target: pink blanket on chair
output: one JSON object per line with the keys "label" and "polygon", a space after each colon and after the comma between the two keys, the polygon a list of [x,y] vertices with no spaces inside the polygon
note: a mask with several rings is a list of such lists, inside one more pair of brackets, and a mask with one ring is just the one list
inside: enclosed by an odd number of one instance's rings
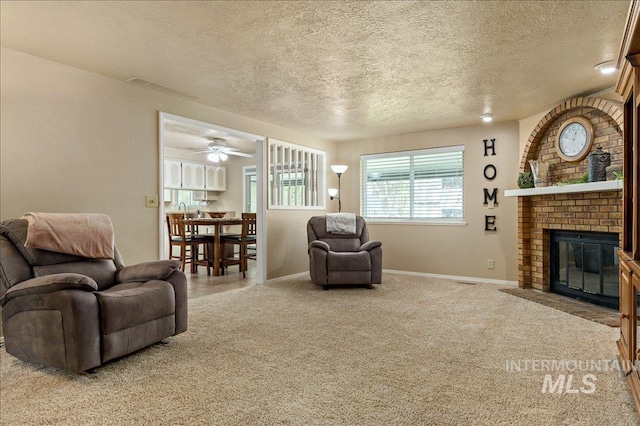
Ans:
{"label": "pink blanket on chair", "polygon": [[27,238],[24,246],[61,253],[71,254],[91,258],[112,259],[114,255],[114,233],[112,223],[109,216],[101,214],[86,213],[76,214],[52,213],[33,213],[29,212],[22,217],[28,221]]}

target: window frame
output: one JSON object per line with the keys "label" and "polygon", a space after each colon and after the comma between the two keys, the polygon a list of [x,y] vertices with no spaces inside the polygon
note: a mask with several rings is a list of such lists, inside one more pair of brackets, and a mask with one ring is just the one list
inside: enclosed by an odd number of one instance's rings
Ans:
{"label": "window frame", "polygon": [[[439,147],[418,149],[418,150],[397,151],[384,153],[370,154],[364,154],[360,156],[360,213],[369,223],[403,225],[432,225],[455,226],[466,226],[465,191],[464,177],[466,172],[464,159],[465,149],[465,145],[452,145]],[[393,218],[369,217],[365,215],[367,191],[366,186],[366,175],[367,171],[366,162],[370,160],[385,158],[412,157],[423,155],[443,153],[444,152],[460,152],[462,156],[462,165],[461,174],[462,178],[461,199],[462,216],[449,218],[444,217],[438,218],[427,218],[413,217],[413,212],[415,207],[414,200],[410,201],[409,209],[411,213],[412,217],[399,217]],[[410,173],[412,176],[415,170],[411,165]],[[414,188],[409,188],[410,192],[414,191]],[[409,163],[413,164],[412,159]]]}
{"label": "window frame", "polygon": [[180,189],[175,188],[168,191],[171,191],[170,202],[171,207],[179,208],[180,203],[184,202],[188,209],[201,209],[205,208],[208,204],[207,200],[199,200],[194,197],[196,193],[201,192],[205,192],[204,190],[200,190]]}
{"label": "window frame", "polygon": [[[326,152],[324,151],[292,143],[269,138],[267,153],[268,173],[268,178],[267,182],[268,190],[268,208],[276,210],[326,210]],[[298,200],[297,193],[294,197],[296,204],[292,205],[277,203],[284,200],[279,198],[275,187],[274,170],[281,166],[284,171],[284,167],[299,166],[300,157],[288,163],[281,162],[279,158],[273,159],[274,150],[288,150],[290,160],[291,158],[291,152],[301,153],[302,157],[314,165],[313,170],[309,171],[308,179],[311,181],[315,180],[312,184],[308,185],[306,190],[308,199],[313,203],[309,205],[298,205]],[[279,176],[288,175],[288,182],[292,182],[290,172],[281,172]],[[284,188],[282,188],[279,195],[281,198],[284,194]],[[291,200],[290,194],[287,199]],[[297,177],[295,180],[300,181]]]}
{"label": "window frame", "polygon": [[[257,166],[243,166],[243,212],[253,213],[257,213]],[[251,182],[254,181],[252,177],[255,177],[255,188],[251,187]],[[255,206],[253,202],[255,198]]]}

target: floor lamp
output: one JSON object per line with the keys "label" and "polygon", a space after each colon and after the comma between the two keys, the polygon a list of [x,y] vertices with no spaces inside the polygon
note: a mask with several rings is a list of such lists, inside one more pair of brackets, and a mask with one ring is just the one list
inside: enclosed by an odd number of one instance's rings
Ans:
{"label": "floor lamp", "polygon": [[331,200],[338,199],[339,205],[339,212],[341,212],[341,191],[340,193],[341,188],[340,184],[341,175],[348,169],[348,165],[331,165],[331,169],[337,174],[338,178],[338,189],[333,188],[329,188],[328,191]]}

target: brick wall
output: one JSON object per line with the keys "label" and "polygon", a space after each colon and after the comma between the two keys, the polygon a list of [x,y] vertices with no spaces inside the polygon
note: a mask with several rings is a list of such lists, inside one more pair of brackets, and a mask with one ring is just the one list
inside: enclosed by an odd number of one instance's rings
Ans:
{"label": "brick wall", "polygon": [[[622,191],[592,192],[528,196],[518,196],[519,225],[518,230],[519,286],[523,288],[534,288],[548,292],[550,288],[549,258],[549,230],[589,231],[617,233],[622,239]],[[594,128],[594,150],[599,146],[611,154],[612,164],[622,164],[622,113],[618,104],[594,98],[577,98],[562,103],[548,113],[535,128],[530,137],[521,161],[521,171],[529,170],[528,159],[542,159],[550,162],[550,175],[551,185],[566,179],[576,179],[588,172],[588,157],[579,162],[565,162],[557,154],[555,143],[558,129],[565,120],[577,116],[584,116],[590,120]]]}
{"label": "brick wall", "polygon": [[550,167],[550,184],[556,184],[565,179],[574,179],[582,177],[588,170],[588,156],[580,162],[568,162],[561,159],[557,153],[555,142],[560,125],[568,119],[579,116],[584,116],[590,120],[594,129],[594,150],[600,145],[604,151],[610,153],[612,165],[621,165],[623,152],[622,143],[622,136],[614,119],[603,111],[589,107],[584,107],[571,110],[559,116],[550,126],[538,143],[536,149],[531,152],[531,158],[549,161]]}

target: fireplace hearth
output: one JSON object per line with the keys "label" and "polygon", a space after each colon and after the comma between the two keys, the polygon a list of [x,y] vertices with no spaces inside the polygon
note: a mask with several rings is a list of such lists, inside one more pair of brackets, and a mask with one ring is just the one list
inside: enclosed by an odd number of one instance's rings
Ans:
{"label": "fireplace hearth", "polygon": [[550,291],[615,309],[619,307],[618,261],[617,253],[619,238],[618,233],[603,233],[595,232],[550,230]]}

